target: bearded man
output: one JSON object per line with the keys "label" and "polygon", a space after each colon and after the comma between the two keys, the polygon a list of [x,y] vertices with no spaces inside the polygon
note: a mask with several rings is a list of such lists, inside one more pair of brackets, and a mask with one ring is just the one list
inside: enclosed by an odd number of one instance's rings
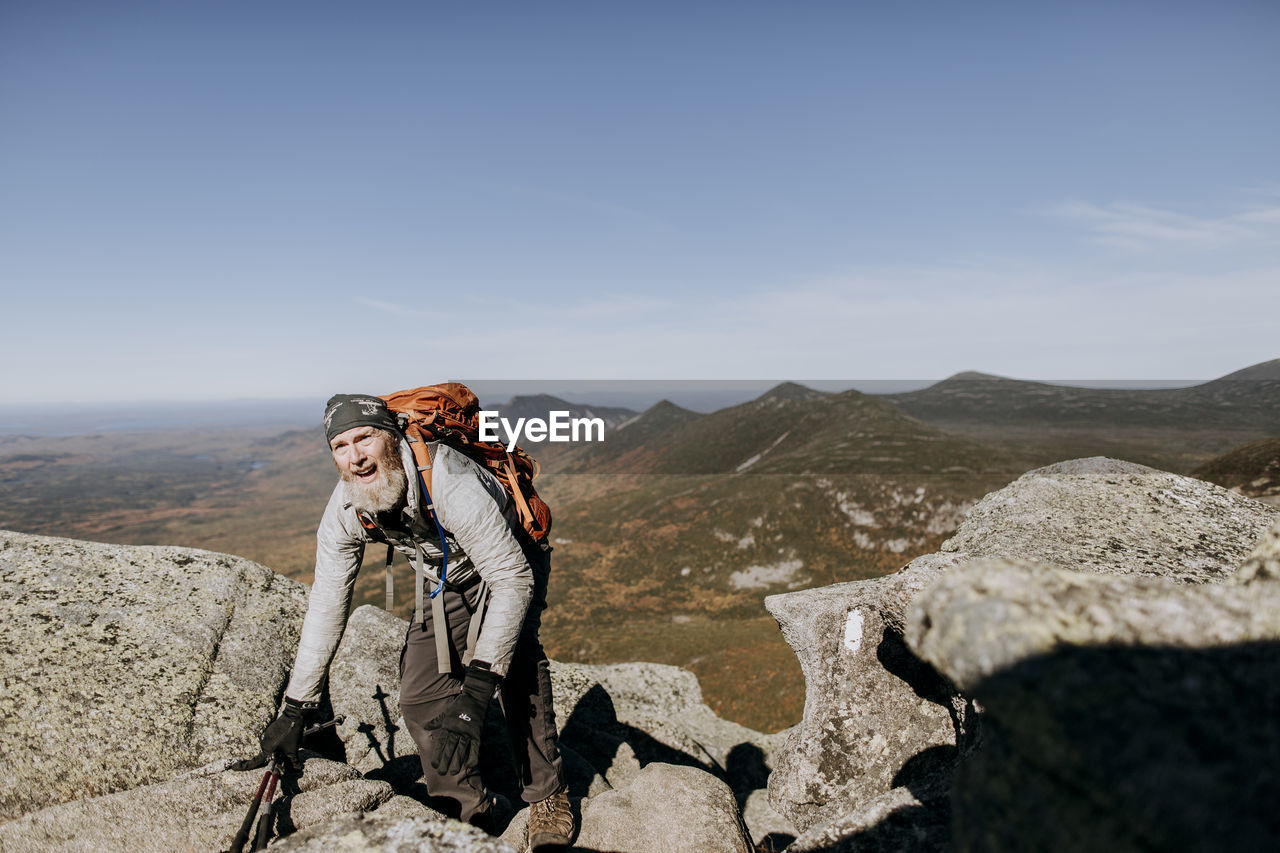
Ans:
{"label": "bearded man", "polygon": [[[454,802],[459,818],[494,831],[494,800],[481,781],[478,766],[480,740],[490,700],[498,689],[521,770],[522,799],[530,804],[529,850],[568,846],[575,829],[558,749],[548,661],[538,638],[549,572],[549,551],[525,536],[509,496],[494,476],[461,452],[441,443],[430,444],[431,494],[427,497],[410,448],[384,401],[372,395],[336,395],[327,402],[324,420],[329,447],[340,477],[318,527],[315,577],[282,712],[261,735],[260,763],[275,755],[296,768],[300,741],[309,713],[317,709],[327,672],[347,623],[354,584],[367,542],[384,542],[408,556],[415,568],[416,608],[402,651],[400,704],[405,725],[418,746],[426,785],[432,797]],[[436,591],[424,607],[425,585]]]}

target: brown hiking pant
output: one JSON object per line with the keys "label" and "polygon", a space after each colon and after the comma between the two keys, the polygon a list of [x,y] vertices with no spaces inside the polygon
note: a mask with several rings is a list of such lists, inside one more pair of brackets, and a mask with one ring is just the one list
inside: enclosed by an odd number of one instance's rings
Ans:
{"label": "brown hiking pant", "polygon": [[[432,769],[429,758],[434,733],[425,729],[426,724],[440,714],[461,689],[465,668],[460,664],[471,613],[462,593],[447,589],[442,592],[450,636],[451,673],[438,673],[433,618],[412,620],[402,654],[400,703],[406,727],[417,745],[429,795],[457,801],[460,819],[482,821],[492,802],[476,768],[471,768],[456,776],[443,776]],[[500,699],[521,776],[522,800],[532,803],[547,798],[563,785],[563,770],[558,748],[548,660],[538,638],[541,614],[545,608],[550,553],[526,548],[526,555],[534,571],[534,593],[509,670],[502,684]]]}

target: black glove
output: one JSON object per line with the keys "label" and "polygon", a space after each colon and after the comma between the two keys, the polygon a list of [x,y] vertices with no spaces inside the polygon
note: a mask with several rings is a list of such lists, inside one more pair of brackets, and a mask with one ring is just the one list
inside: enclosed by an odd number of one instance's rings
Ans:
{"label": "black glove", "polygon": [[267,726],[260,737],[261,752],[254,758],[239,762],[231,768],[237,770],[250,770],[265,766],[273,756],[279,760],[289,769],[297,769],[300,765],[298,751],[306,725],[306,720],[309,711],[314,709],[316,703],[301,703],[286,696],[283,708],[279,716]]}
{"label": "black glove", "polygon": [[479,761],[479,749],[484,722],[490,702],[502,677],[489,671],[489,663],[474,662],[468,666],[461,693],[452,700],[441,714],[426,724],[426,730],[439,730],[432,740],[431,765],[437,772],[447,776],[457,776],[466,768],[475,767]]}

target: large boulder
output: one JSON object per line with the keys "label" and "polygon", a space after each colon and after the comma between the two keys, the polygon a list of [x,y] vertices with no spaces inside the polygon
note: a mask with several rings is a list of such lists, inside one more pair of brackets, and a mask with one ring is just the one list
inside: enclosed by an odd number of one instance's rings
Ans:
{"label": "large boulder", "polygon": [[270,849],[282,853],[330,853],[337,850],[353,853],[387,853],[394,851],[421,851],[425,853],[519,853],[520,848],[486,835],[483,831],[457,821],[437,816],[404,816],[397,814],[383,814],[379,812],[346,815],[317,826],[300,831],[272,845]]}
{"label": "large boulder", "polygon": [[345,749],[345,760],[364,772],[399,780],[420,775],[416,744],[405,727],[399,704],[400,674],[399,663],[408,623],[382,609],[365,605],[352,612],[329,672],[329,691],[334,713],[345,718],[337,730]]}
{"label": "large boulder", "polygon": [[[650,853],[654,851],[677,853],[751,853],[753,847],[733,793],[724,782],[707,772],[694,767],[652,763],[640,769],[625,787],[607,791],[578,803],[582,820],[575,848],[623,853]],[[528,812],[525,808],[501,836],[512,844],[520,844],[526,836]]]}
{"label": "large boulder", "polygon": [[[223,760],[162,782],[112,794],[54,805],[0,825],[0,850],[62,851],[217,850],[227,849],[242,822],[263,775],[263,770],[240,772],[227,769],[230,760]],[[393,797],[390,785],[364,780],[353,767],[312,756],[306,760],[302,776],[287,775],[282,782],[282,790],[292,795],[278,818],[285,829],[303,828],[338,816],[371,810]]]}
{"label": "large boulder", "polygon": [[[915,599],[929,583],[977,557],[1034,559],[1092,573],[1162,577],[1182,583],[1226,582],[1276,515],[1272,508],[1211,484],[1130,463],[1098,457],[1065,462],[1032,471],[977,503],[939,553],[920,557],[894,576],[769,597],[765,600],[807,676],[804,718],[774,757],[775,770],[769,781],[770,801],[802,830],[820,829],[824,824],[853,813],[896,786],[926,783],[931,774],[942,773],[973,740],[973,709],[964,696],[906,646],[902,637],[906,615]],[[937,822],[921,816],[925,828]]]}
{"label": "large boulder", "polygon": [[149,784],[224,757],[255,753],[257,733],[272,716],[295,652],[306,589],[249,560],[199,550],[167,547],[125,547],[0,531],[0,595],[7,604],[0,624],[0,760],[6,769],[0,780],[0,819],[9,819],[43,806]]}
{"label": "large boulder", "polygon": [[951,562],[951,557],[923,557],[893,576],[768,597],[765,604],[781,626],[784,639],[796,650],[806,682],[804,721],[788,737],[787,748],[777,751],[768,785],[770,800],[802,830],[830,821],[899,785],[929,776],[954,760],[957,742],[963,742],[969,713],[964,701],[929,667],[921,664],[902,642],[901,621],[905,605]]}
{"label": "large boulder", "polygon": [[633,757],[622,763],[634,764],[634,770],[653,761],[700,766],[717,774],[751,776],[762,788],[767,777],[766,765],[786,735],[761,733],[719,717],[704,703],[696,675],[679,667],[652,663],[631,663],[595,665],[552,662],[552,681],[558,726],[564,743],[598,767],[608,764],[606,777],[614,787],[634,774],[613,766],[618,744],[624,744]]}
{"label": "large boulder", "polygon": [[1280,781],[1280,729],[1274,718],[1280,703],[1280,581],[1255,577],[1246,583],[1191,585],[1153,577],[1093,575],[1027,561],[982,559],[953,570],[920,595],[910,614],[907,637],[912,648],[983,706],[981,746],[960,763],[952,790],[953,844],[957,850],[1267,850],[1280,835],[1280,818],[1272,795]]}
{"label": "large boulder", "polygon": [[1052,563],[1080,571],[1155,576],[1188,583],[1218,582],[1229,578],[1276,516],[1276,509],[1207,482],[1119,460],[1097,457],[1062,462],[1031,471],[1006,487],[983,498],[969,512],[955,534],[940,549],[964,557],[1006,557]]}

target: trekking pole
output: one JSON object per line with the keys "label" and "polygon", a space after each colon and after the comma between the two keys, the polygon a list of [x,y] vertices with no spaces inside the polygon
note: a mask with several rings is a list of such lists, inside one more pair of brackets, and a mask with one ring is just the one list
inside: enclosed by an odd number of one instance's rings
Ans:
{"label": "trekking pole", "polygon": [[268,766],[267,770],[264,774],[246,815],[230,846],[228,853],[242,853],[244,845],[247,840],[269,780],[276,774],[276,762],[273,756]]}
{"label": "trekking pole", "polygon": [[[242,853],[264,797],[264,791],[267,802],[267,809],[263,820],[259,822],[257,836],[253,850],[263,849],[270,831],[271,802],[280,776],[279,764],[273,755],[264,774],[242,824],[233,839],[228,853]],[[339,715],[326,722],[310,727],[304,731],[303,738],[345,722],[345,716]]]}
{"label": "trekking pole", "polygon": [[278,771],[274,773],[269,773],[270,779],[265,796],[266,806],[258,820],[256,836],[252,850],[256,851],[265,850],[271,833],[273,818],[273,802],[276,788],[280,775]]}

